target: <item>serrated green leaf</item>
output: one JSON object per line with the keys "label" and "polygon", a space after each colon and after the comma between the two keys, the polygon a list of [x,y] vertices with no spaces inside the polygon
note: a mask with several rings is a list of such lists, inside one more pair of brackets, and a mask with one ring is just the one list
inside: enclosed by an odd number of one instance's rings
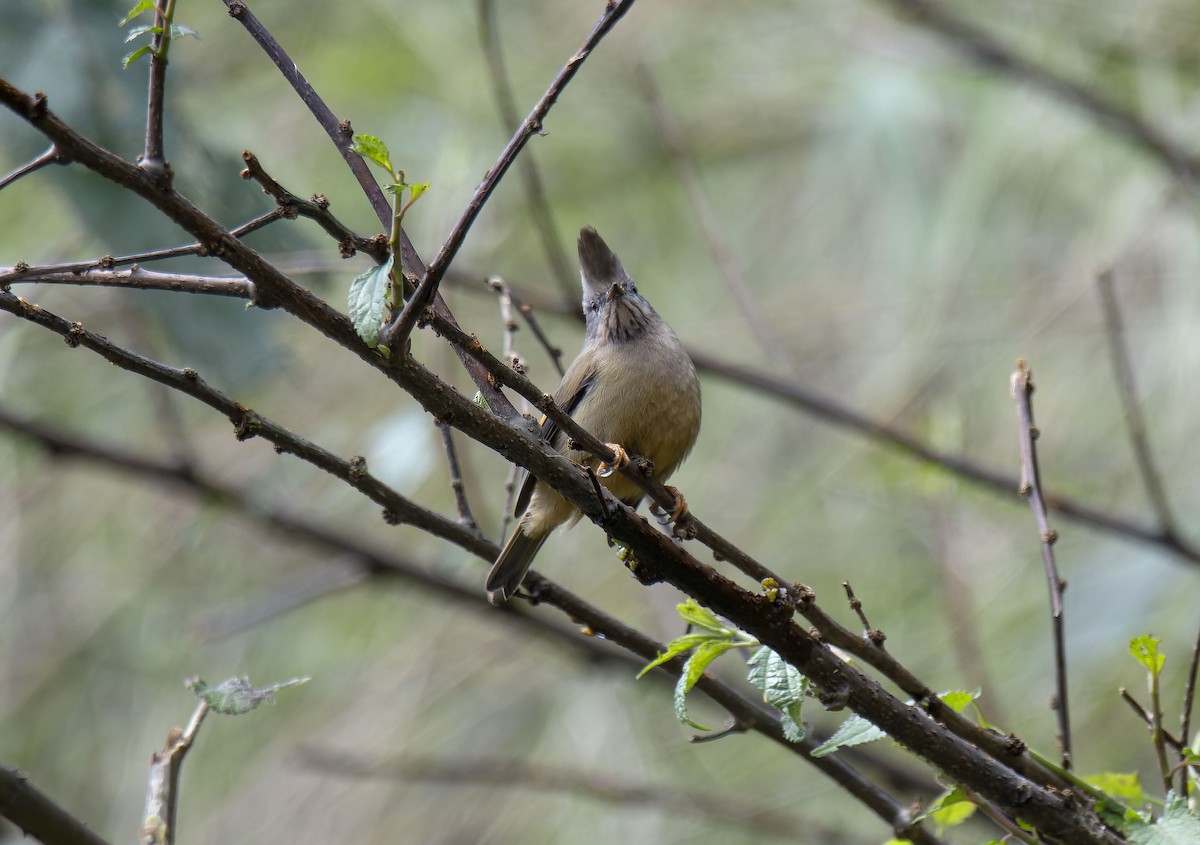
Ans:
{"label": "serrated green leaf", "polygon": [[197,31],[190,27],[183,25],[174,24],[170,27],[172,39],[178,39],[191,36],[197,40],[202,40]]}
{"label": "serrated green leaf", "polygon": [[364,134],[357,134],[350,149],[383,169],[391,176],[395,172],[390,161],[389,151],[385,143],[377,137]]}
{"label": "serrated green leaf", "polygon": [[751,667],[748,677],[749,682],[761,691],[766,702],[781,713],[781,725],[785,738],[792,742],[801,742],[807,734],[802,721],[802,710],[810,685],[809,679],[784,660],[773,650],[764,646],[756,650],[747,661]]}
{"label": "serrated green leaf", "polygon": [[963,709],[981,696],[981,690],[977,688],[975,691],[964,691],[958,690],[941,693],[938,696],[940,700],[956,712],[962,712]]}
{"label": "serrated green leaf", "polygon": [[187,686],[216,713],[224,715],[241,715],[251,711],[263,704],[271,704],[275,702],[274,693],[282,689],[299,685],[307,682],[312,679],[308,677],[296,678],[257,689],[250,684],[248,677],[230,678],[213,688],[197,677],[185,682]]}
{"label": "serrated green leaf", "polygon": [[1128,831],[1128,840],[1135,845],[1194,845],[1200,841],[1200,818],[1189,809],[1186,799],[1172,791],[1167,794],[1162,815],[1153,825],[1142,822],[1133,824]]}
{"label": "serrated green leaf", "polygon": [[154,4],[153,0],[140,0],[127,14],[123,20],[117,26],[124,27],[134,18],[145,12],[154,10]]}
{"label": "serrated green leaf", "polygon": [[348,297],[349,315],[357,333],[369,347],[374,348],[378,341],[379,334],[385,322],[391,294],[391,280],[389,275],[393,265],[394,257],[390,255],[384,263],[374,267],[356,277],[351,283]]}
{"label": "serrated green leaf", "polygon": [[131,29],[125,39],[125,43],[129,43],[144,34],[156,34],[161,32],[161,27],[150,25],[141,25]]}
{"label": "serrated green leaf", "polygon": [[1130,640],[1130,654],[1156,677],[1162,670],[1165,660],[1165,655],[1159,651],[1159,640],[1151,635],[1143,635]]}
{"label": "serrated green leaf", "polygon": [[123,57],[122,63],[123,69],[127,69],[142,56],[152,52],[151,46],[145,45],[129,53]]}
{"label": "serrated green leaf", "polygon": [[430,185],[429,183],[417,183],[409,186],[411,193],[411,201],[415,201],[424,193],[429,189]]}
{"label": "serrated green leaf", "polygon": [[886,737],[886,733],[857,714],[851,714],[827,741],[812,752],[810,756],[817,757],[826,756],[840,748],[857,746],[882,739]]}
{"label": "serrated green leaf", "polygon": [[693,627],[698,627],[716,634],[732,637],[735,631],[722,623],[711,611],[700,605],[691,598],[677,606],[677,611],[682,620]]}
{"label": "serrated green leaf", "polygon": [[686,703],[686,697],[688,690],[686,679],[686,673],[680,675],[675,688],[673,700],[675,714],[677,719],[682,723],[703,731],[709,731],[710,729],[691,720],[688,714]]}
{"label": "serrated green leaf", "polygon": [[638,680],[649,671],[683,653],[699,646],[704,642],[712,639],[710,634],[688,634],[675,639],[668,644],[667,651],[661,654],[653,661],[645,666],[636,676]]}

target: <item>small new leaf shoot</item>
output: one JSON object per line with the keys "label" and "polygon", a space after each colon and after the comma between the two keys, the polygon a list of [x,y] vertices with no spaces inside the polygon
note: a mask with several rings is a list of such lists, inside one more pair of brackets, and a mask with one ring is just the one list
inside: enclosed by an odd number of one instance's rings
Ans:
{"label": "small new leaf shoot", "polygon": [[275,703],[274,693],[282,689],[296,686],[308,682],[312,678],[305,676],[255,689],[249,682],[248,677],[230,678],[215,687],[208,686],[200,677],[191,679],[184,683],[190,689],[216,713],[224,715],[241,715],[255,709],[261,705]]}

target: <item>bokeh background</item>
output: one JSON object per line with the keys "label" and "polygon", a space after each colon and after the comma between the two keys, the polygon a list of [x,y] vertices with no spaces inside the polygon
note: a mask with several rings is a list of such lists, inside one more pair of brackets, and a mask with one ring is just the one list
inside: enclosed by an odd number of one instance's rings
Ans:
{"label": "bokeh background", "polygon": [[[1019,356],[1034,369],[1043,477],[1049,490],[1152,525],[1123,420],[1095,279],[1111,267],[1153,448],[1184,537],[1196,537],[1200,263],[1194,190],[1137,147],[1042,88],[980,67],[883,0],[735,3],[643,1],[594,53],[531,145],[568,258],[579,226],[596,225],[684,341],[696,350],[797,382],[948,451],[1017,476],[1016,424],[1007,380]],[[194,707],[182,679],[314,677],[267,712],[207,722],[185,770],[181,842],[761,842],[779,837],[655,804],[629,806],[531,788],[346,777],[299,763],[299,748],[333,749],[366,759],[554,765],[603,778],[726,796],[748,808],[839,828],[842,842],[883,842],[884,826],[796,758],[750,735],[694,746],[671,712],[669,686],[580,662],[570,649],[486,610],[451,606],[400,581],[355,582],[341,562],[188,492],[49,456],[25,438],[0,429],[0,762],[18,768],[114,843],[138,831],[149,755]],[[982,687],[986,716],[1053,756],[1048,605],[1034,522],[1024,502],[974,487],[739,384],[704,374],[705,423],[696,452],[675,478],[697,515],[852,621],[839,585],[849,579],[895,654],[936,689]],[[405,221],[418,250],[430,258],[505,141],[484,58],[475,1],[261,2],[251,4],[339,116],[386,141],[411,180],[433,185]],[[417,405],[347,353],[279,314],[186,295],[25,285],[17,293],[152,357],[196,370],[247,405],[343,456],[364,455],[373,472],[423,504],[453,514],[439,437]],[[326,475],[257,441],[237,443],[226,420],[28,324],[0,315],[0,404],[8,412],[158,458],[186,457],[258,501],[403,555],[474,589],[487,564],[411,529],[385,526],[377,507]],[[228,226],[270,209],[269,200],[238,175],[243,148],[296,194],[325,193],[339,219],[366,235],[379,225],[335,151],[271,65],[217,0],[179,4],[178,19],[203,37],[176,43],[170,63],[167,149],[181,189]],[[1197,616],[1197,565],[1058,517],[1078,771],[1151,771],[1144,728],[1115,695],[1121,685],[1143,696],[1143,676],[1126,654],[1129,637],[1152,631],[1164,641],[1170,724],[1174,727]],[[945,6],[1043,67],[1088,86],[1182,143],[1197,129],[1200,15],[1189,2],[945,2]],[[132,159],[143,143],[146,64],[122,72],[122,2],[2,0],[0,77],[48,94],[51,107],[84,134]],[[0,264],[59,262],[188,242],[145,204],[78,168],[51,168],[0,193]],[[461,322],[499,350],[503,325],[484,276],[495,273],[539,301],[562,301],[514,171],[474,225],[446,294]],[[640,588],[590,525],[555,536],[538,559],[539,569],[658,638],[680,634],[670,587]],[[602,3],[497,2],[496,23],[522,115],[582,41]],[[250,240],[339,307],[366,258],[343,261],[314,225],[294,221]],[[659,130],[663,112],[676,122],[714,216],[774,342],[745,320],[717,266]],[[506,464],[461,438],[469,498],[485,532],[498,539]],[[7,172],[45,149],[45,141],[7,112],[0,114],[0,168]],[[425,331],[414,349],[465,392],[473,391],[448,349]],[[516,337],[534,379],[549,389],[558,376],[527,330]],[[581,336],[573,320],[544,311],[541,323],[571,357]],[[698,697],[692,715],[718,728],[723,715]],[[739,684],[745,670],[730,656],[717,670]],[[969,826],[949,835],[967,843],[994,835]],[[211,273],[216,265],[180,260],[171,266]],[[658,85],[658,106],[646,99],[644,73]],[[819,730],[837,723],[812,709]],[[800,824],[793,841],[818,841]]]}

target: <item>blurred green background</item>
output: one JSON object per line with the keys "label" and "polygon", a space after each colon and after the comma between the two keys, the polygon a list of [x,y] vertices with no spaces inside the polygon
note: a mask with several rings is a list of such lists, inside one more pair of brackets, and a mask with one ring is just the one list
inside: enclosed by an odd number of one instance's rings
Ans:
{"label": "blurred green background", "polygon": [[[530,145],[573,267],[573,232],[594,224],[690,347],[802,383],[946,450],[1017,476],[1016,424],[1007,380],[1019,355],[1034,369],[1043,477],[1050,491],[1152,522],[1126,434],[1096,289],[1096,272],[1112,267],[1153,447],[1184,536],[1194,537],[1200,361],[1197,210],[1192,190],[1124,140],[1040,89],[989,73],[874,0],[737,3],[643,1],[594,53]],[[695,746],[672,715],[668,687],[578,662],[569,651],[491,612],[467,612],[395,581],[359,583],[277,615],[277,603],[345,581],[346,565],[184,491],[49,457],[26,440],[0,429],[0,756],[113,842],[131,839],[140,824],[148,756],[194,707],[182,679],[247,674],[257,683],[313,675],[270,711],[207,722],[185,770],[180,841],[545,842],[732,843],[774,841],[764,833],[654,806],[618,806],[530,789],[346,778],[297,763],[302,745],[386,758],[527,760],[620,780],[726,794],[750,807],[841,827],[845,843],[883,842],[885,827],[796,758],[751,735]],[[981,687],[987,717],[1053,756],[1049,619],[1036,529],[1026,504],[972,487],[727,380],[704,375],[705,423],[696,452],[675,478],[695,514],[784,575],[806,583],[851,626],[840,584],[849,579],[893,653],[936,689]],[[432,187],[405,220],[414,244],[430,259],[506,140],[491,92],[474,0],[308,3],[265,0],[251,5],[340,118],[389,142],[395,164]],[[378,476],[441,513],[454,514],[437,432],[417,405],[351,356],[278,313],[243,309],[243,303],[136,291],[20,285],[17,293],[147,355],[200,373],[247,405],[345,457],[360,453]],[[0,404],[13,413],[159,458],[182,454],[259,501],[404,555],[476,588],[486,564],[409,528],[389,528],[361,495],[260,441],[236,442],[226,420],[34,327],[0,315]],[[330,142],[220,1],[180,3],[177,19],[203,36],[175,44],[170,63],[167,149],[181,190],[230,227],[271,207],[238,173],[244,148],[297,195],[326,194],[340,220],[369,236],[379,225]],[[1115,693],[1144,686],[1126,643],[1146,631],[1163,638],[1172,729],[1197,620],[1197,568],[1157,550],[1058,519],[1078,771],[1151,771],[1145,731]],[[1200,11],[1186,2],[948,2],[947,6],[1039,63],[1107,95],[1172,137],[1190,141],[1199,120]],[[124,2],[1,2],[0,77],[48,95],[51,108],[80,131],[131,160],[143,144],[146,63],[122,72]],[[51,168],[0,193],[0,264],[59,262],[188,242],[141,202],[78,168]],[[445,289],[458,319],[498,351],[503,329],[486,274],[551,299],[560,298],[514,171],[481,215],[454,267],[474,281]],[[538,569],[660,639],[679,634],[673,589],[638,587],[588,524],[551,538]],[[522,115],[582,41],[602,3],[497,2],[497,22]],[[782,349],[769,356],[736,308],[666,151],[637,67],[650,72],[697,165],[720,227]],[[339,261],[336,246],[307,222],[277,224],[249,240],[338,307],[366,258]],[[498,540],[506,464],[460,437],[470,500],[486,534]],[[0,114],[0,170],[9,171],[45,149],[42,138],[7,112]],[[415,352],[467,393],[474,391],[447,347],[424,331]],[[537,383],[551,389],[558,377],[527,330],[516,339]],[[541,322],[570,358],[581,340],[575,322],[546,313]],[[697,698],[692,715],[719,727],[722,713]],[[949,838],[974,843],[994,834],[969,826]],[[739,684],[745,671],[732,656],[717,670]],[[213,274],[218,266],[195,259],[170,266]]]}

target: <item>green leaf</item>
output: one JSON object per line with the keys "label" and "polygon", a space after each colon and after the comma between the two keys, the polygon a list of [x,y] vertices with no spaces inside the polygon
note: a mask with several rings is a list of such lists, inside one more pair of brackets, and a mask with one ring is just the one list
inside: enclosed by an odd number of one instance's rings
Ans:
{"label": "green leaf", "polygon": [[129,43],[144,34],[156,34],[161,32],[161,27],[150,25],[141,25],[131,29],[125,39],[125,43]]}
{"label": "green leaf", "polygon": [[637,675],[638,680],[652,669],[665,663],[677,656],[698,646],[707,641],[713,640],[710,634],[688,634],[675,639],[668,644],[667,651],[661,654],[653,661],[645,666]]}
{"label": "green leaf", "polygon": [[391,163],[389,151],[385,143],[380,139],[374,136],[363,134],[357,134],[350,149],[383,169],[391,176],[395,173]]}
{"label": "green leaf", "polygon": [[857,746],[882,739],[886,737],[886,733],[857,714],[852,714],[847,718],[833,735],[824,743],[812,752],[810,756],[817,757],[826,756],[840,748]]}
{"label": "green leaf", "polygon": [[357,276],[351,283],[349,293],[349,315],[356,331],[366,344],[374,349],[378,341],[379,334],[385,322],[391,295],[391,280],[389,275],[393,265],[394,257],[390,255],[386,261]]}
{"label": "green leaf", "polygon": [[977,808],[961,787],[955,786],[940,797],[935,805],[919,818],[928,818],[943,829],[960,824],[972,816]]}
{"label": "green leaf", "polygon": [[481,391],[477,391],[473,399],[474,403],[484,409],[490,411],[490,405],[484,397]]}
{"label": "green leaf", "polygon": [[191,36],[197,40],[202,40],[197,31],[190,27],[184,25],[172,24],[170,28],[172,39],[178,39]]}
{"label": "green leaf", "polygon": [[1084,782],[1102,791],[1113,798],[1131,805],[1140,805],[1144,803],[1146,798],[1141,786],[1138,774],[1130,773],[1105,772],[1083,778]]}
{"label": "green leaf", "polygon": [[123,69],[127,69],[142,56],[152,52],[152,46],[145,45],[129,53],[123,58],[122,63]]}
{"label": "green leaf", "polygon": [[771,649],[764,646],[757,649],[748,661],[751,667],[748,677],[749,682],[761,691],[766,702],[781,713],[781,725],[785,738],[792,742],[801,742],[807,734],[802,721],[802,708],[811,683],[808,679]]}
{"label": "green leaf", "polygon": [[708,731],[712,729],[692,721],[689,716],[686,705],[686,696],[688,689],[686,681],[686,673],[680,675],[675,688],[673,701],[676,718],[682,723],[699,730]]}
{"label": "green leaf", "polygon": [[1159,651],[1159,640],[1150,634],[1130,639],[1130,654],[1157,678],[1162,669],[1165,661],[1165,655]]}
{"label": "green leaf", "polygon": [[229,679],[212,688],[199,678],[190,679],[184,684],[190,689],[215,712],[224,715],[240,715],[251,711],[263,704],[274,704],[274,692],[282,689],[300,685],[312,679],[308,677],[295,678],[258,689],[251,686],[247,677]]}
{"label": "green leaf", "polygon": [[961,713],[963,709],[975,700],[979,698],[981,694],[981,690],[977,688],[975,691],[950,691],[939,694],[938,696],[940,700],[955,711]]}
{"label": "green leaf", "polygon": [[134,18],[145,12],[154,10],[154,4],[153,0],[140,0],[127,14],[123,20],[117,26],[124,27]]}
{"label": "green leaf", "polygon": [[429,189],[430,185],[429,183],[418,183],[409,186],[411,193],[410,203],[415,201],[424,193]]}
{"label": "green leaf", "polygon": [[1186,798],[1171,791],[1167,795],[1162,816],[1155,823],[1135,822],[1128,831],[1128,840],[1135,845],[1194,845],[1200,841],[1200,818],[1189,810]]}
{"label": "green leaf", "polygon": [[722,623],[711,611],[700,605],[693,599],[689,599],[684,603],[677,605],[677,611],[682,620],[693,627],[698,627],[723,636],[732,637],[735,631]]}

